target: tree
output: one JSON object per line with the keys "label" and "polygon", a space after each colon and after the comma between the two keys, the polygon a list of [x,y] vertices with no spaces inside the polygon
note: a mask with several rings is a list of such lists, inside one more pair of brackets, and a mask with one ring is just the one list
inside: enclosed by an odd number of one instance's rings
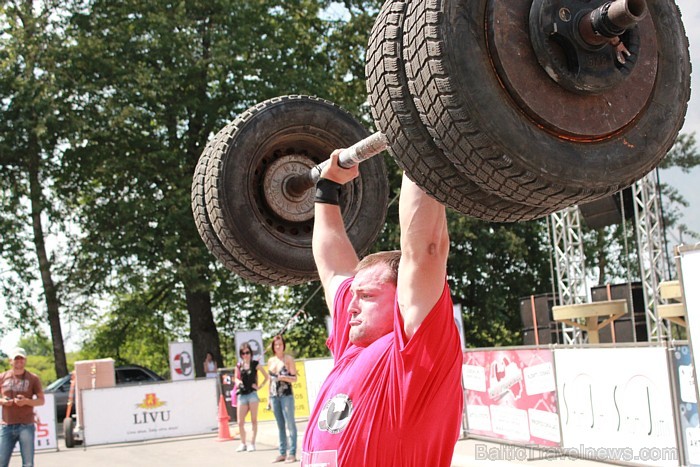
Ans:
{"label": "tree", "polygon": [[[213,312],[241,321],[216,292],[222,287],[238,296],[259,290],[212,264],[213,259],[196,232],[189,201],[192,176],[197,161],[208,139],[232,116],[261,100],[280,94],[299,93],[323,95],[333,77],[325,42],[318,43],[330,25],[319,17],[322,2],[307,0],[284,1],[236,1],[144,2],[129,0],[120,3],[98,0],[85,2],[72,18],[70,63],[74,109],[84,122],[66,153],[59,184],[62,192],[71,193],[71,206],[78,211],[81,230],[76,276],[84,289],[113,296],[138,297],[140,313],[150,314],[168,304],[170,313],[187,312],[195,360],[202,361],[207,350],[213,349],[221,365],[220,338]],[[115,303],[113,319],[119,319],[134,302],[128,300]]]}
{"label": "tree", "polygon": [[[0,96],[0,195],[3,207],[0,213],[0,258],[10,266],[13,273],[2,278],[3,292],[15,314],[14,326],[26,331],[35,328],[46,319],[51,332],[56,375],[68,374],[60,318],[60,286],[56,279],[56,270],[64,269],[50,255],[46,236],[61,230],[66,214],[49,188],[57,161],[61,156],[62,131],[66,124],[66,115],[60,111],[66,107],[55,78],[60,46],[63,42],[63,13],[50,1],[11,0],[4,3],[0,10],[0,22],[4,30],[0,38]],[[45,316],[34,312],[33,282],[38,278],[41,282],[46,312]],[[27,252],[33,251],[35,257],[31,258]]]}
{"label": "tree", "polygon": [[687,173],[692,169],[700,165],[700,152],[698,148],[695,136],[695,132],[688,134],[683,133],[678,136],[674,144],[667,155],[662,161],[659,168],[679,167],[683,172]]}

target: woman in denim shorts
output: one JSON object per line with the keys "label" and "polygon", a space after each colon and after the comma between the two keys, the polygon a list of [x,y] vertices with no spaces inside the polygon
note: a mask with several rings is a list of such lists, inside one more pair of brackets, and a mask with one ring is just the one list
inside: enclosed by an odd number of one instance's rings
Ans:
{"label": "woman in denim shorts", "polygon": [[[252,452],[256,450],[255,443],[257,432],[257,420],[259,400],[257,391],[265,385],[269,379],[269,375],[263,366],[256,360],[252,360],[252,349],[248,343],[243,343],[239,350],[239,361],[236,367],[237,418],[241,440],[241,445],[237,448],[237,452],[246,451]],[[251,442],[246,445],[245,419],[249,411],[251,415],[252,433]],[[258,372],[261,372],[263,376],[263,382],[258,386]]]}

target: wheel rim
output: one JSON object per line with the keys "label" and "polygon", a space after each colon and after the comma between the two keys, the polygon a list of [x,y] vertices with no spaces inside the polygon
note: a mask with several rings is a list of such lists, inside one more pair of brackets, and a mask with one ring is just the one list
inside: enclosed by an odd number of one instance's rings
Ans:
{"label": "wheel rim", "polygon": [[312,189],[297,197],[285,190],[285,185],[289,178],[308,170],[323,161],[328,153],[327,145],[322,142],[322,135],[317,139],[313,137],[299,137],[299,129],[289,128],[282,133],[273,136],[262,146],[252,161],[253,167],[251,171],[252,181],[248,186],[251,191],[250,196],[254,203],[256,215],[260,225],[266,229],[269,234],[284,244],[294,247],[306,247],[310,244],[313,227],[313,193]]}

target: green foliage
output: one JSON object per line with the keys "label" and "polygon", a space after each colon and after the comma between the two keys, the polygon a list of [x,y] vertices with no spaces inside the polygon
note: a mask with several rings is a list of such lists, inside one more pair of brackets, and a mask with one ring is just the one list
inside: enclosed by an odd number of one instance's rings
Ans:
{"label": "green foliage", "polygon": [[451,241],[451,252],[448,264],[448,274],[454,302],[462,305],[467,346],[474,347],[521,344],[519,332],[522,328],[519,309],[519,297],[551,291],[547,232],[544,220],[510,224],[493,224],[459,216],[451,212],[448,218]]}
{"label": "green foliage", "polygon": [[335,18],[329,18],[330,28],[324,40],[325,52],[331,63],[331,80],[326,92],[329,98],[359,116],[370,126],[372,121],[369,108],[366,103],[365,51],[371,30],[382,2],[378,1],[347,0],[342,2],[346,13],[343,17]]}
{"label": "green foliage", "polygon": [[112,309],[103,316],[101,320],[90,328],[91,338],[85,344],[82,350],[82,356],[86,359],[113,358],[116,365],[129,364],[139,364],[150,368],[165,377],[169,374],[169,342],[187,340],[187,320],[183,312],[184,304],[171,301],[179,296],[168,292],[169,284],[154,283],[144,289],[134,288],[133,292],[117,296]]}
{"label": "green foliage", "polygon": [[43,386],[45,386],[56,379],[56,371],[55,373],[53,358],[50,356],[39,355],[35,356],[30,354],[26,368],[31,372],[37,374],[41,381]]}
{"label": "green foliage", "polygon": [[42,331],[38,331],[30,335],[20,338],[18,342],[18,346],[24,348],[27,353],[32,355],[46,357],[52,356],[52,345],[50,340]]}
{"label": "green foliage", "polygon": [[[9,265],[11,273],[0,277],[0,289],[6,297],[12,316],[11,325],[26,332],[42,321],[49,322],[53,338],[57,372],[65,374],[66,364],[59,322],[61,291],[55,284],[66,278],[68,271],[61,259],[51,256],[46,238],[65,232],[66,222],[70,217],[58,195],[51,187],[55,171],[60,164],[62,148],[66,141],[66,134],[71,125],[71,114],[66,92],[57,78],[65,36],[64,11],[55,2],[43,1],[30,2],[11,0],[3,3],[0,9],[0,23],[3,29],[0,38],[0,163],[0,197],[3,206],[0,217],[0,263]],[[42,294],[39,298],[32,280],[41,280]],[[39,300],[46,304],[46,310],[36,310],[34,304]],[[53,252],[61,254],[61,247],[56,247]]]}
{"label": "green foliage", "polygon": [[[76,274],[83,289],[102,291],[110,295],[138,293],[138,289],[155,280],[171,284],[161,292],[173,306],[168,312],[176,314],[187,308],[191,321],[207,311],[186,306],[184,295],[196,293],[209,295],[222,338],[223,354],[229,355],[235,330],[256,328],[275,329],[296,308],[294,292],[270,291],[244,283],[215,264],[199,239],[189,208],[190,185],[194,166],[208,138],[236,114],[262,100],[279,94],[302,93],[329,97],[356,111],[365,101],[362,59],[355,63],[367,41],[369,13],[353,5],[349,20],[325,20],[319,15],[324,3],[310,0],[189,2],[185,4],[127,1],[116,4],[97,0],[88,3],[84,11],[73,16],[71,32],[76,46],[70,50],[67,69],[79,99],[75,111],[85,121],[66,154],[59,183],[63,192],[72,193],[71,204],[78,212],[84,234],[79,240]],[[124,329],[116,324],[124,318],[118,313],[95,336],[109,336],[124,346],[130,341],[123,334],[133,335],[132,327]],[[337,74],[345,75],[352,62],[354,72],[346,83],[362,84],[362,92],[348,92],[348,86],[336,87]],[[353,46],[324,38],[345,28],[352,33]],[[105,348],[106,339],[95,339],[90,344],[110,353],[123,356],[123,348]],[[142,313],[154,313],[152,306]],[[117,330],[122,334],[103,334]]]}
{"label": "green foliage", "polygon": [[660,168],[680,167],[683,172],[687,173],[692,169],[700,165],[700,153],[695,136],[695,132],[688,134],[680,134],[669,152],[662,162]]}

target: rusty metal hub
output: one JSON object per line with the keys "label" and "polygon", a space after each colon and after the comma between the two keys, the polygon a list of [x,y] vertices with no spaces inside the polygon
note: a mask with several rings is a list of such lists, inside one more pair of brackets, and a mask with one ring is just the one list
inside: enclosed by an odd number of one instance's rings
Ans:
{"label": "rusty metal hub", "polygon": [[[655,26],[642,0],[615,0],[612,20],[609,11],[609,1],[599,0],[535,0],[531,3],[519,1],[490,0],[486,21],[489,55],[499,78],[515,103],[529,116],[548,131],[562,137],[589,141],[605,138],[631,124],[647,105],[655,83],[658,63]],[[628,29],[616,28],[621,23]],[[614,34],[623,31],[619,37]]]}
{"label": "rusty metal hub", "polygon": [[599,93],[616,87],[632,72],[639,56],[639,29],[633,19],[641,20],[646,12],[646,6],[642,1],[641,16],[635,16],[624,6],[629,4],[629,0],[619,0],[604,3],[597,8],[591,8],[591,2],[583,0],[534,0],[530,12],[530,36],[539,63],[554,81],[573,92],[588,93]]}
{"label": "rusty metal hub", "polygon": [[314,190],[308,190],[301,192],[289,189],[289,182],[301,175],[306,175],[314,166],[313,161],[303,156],[293,154],[283,156],[272,163],[266,168],[263,182],[264,186],[265,199],[270,209],[282,219],[292,222],[303,222],[311,220],[314,214]]}

